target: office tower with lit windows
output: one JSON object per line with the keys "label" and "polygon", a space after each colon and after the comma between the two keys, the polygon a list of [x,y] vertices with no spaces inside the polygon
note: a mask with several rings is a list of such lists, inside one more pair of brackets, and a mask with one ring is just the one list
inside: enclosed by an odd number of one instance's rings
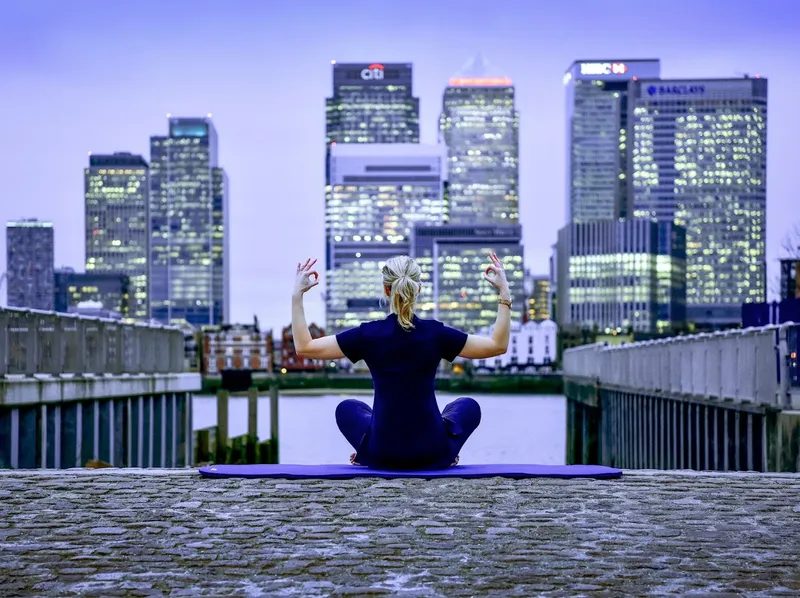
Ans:
{"label": "office tower with lit windows", "polygon": [[467,64],[459,73],[450,79],[444,93],[443,108],[440,118],[441,141],[447,146],[450,202],[450,223],[470,225],[513,224],[519,221],[519,144],[518,133],[519,117],[515,107],[515,91],[511,79],[494,72],[482,57],[478,56]]}
{"label": "office tower with lit windows", "polygon": [[330,184],[326,195],[327,285],[325,296],[327,317],[326,332],[330,335],[368,320],[385,317],[386,305],[381,303],[382,291],[381,267],[387,258],[401,254],[409,254],[409,241],[414,224],[440,225],[447,221],[446,178],[446,153],[443,146],[395,143],[391,144],[344,144],[331,147],[330,170]]}
{"label": "office tower with lit windows", "polygon": [[630,141],[631,85],[638,79],[656,79],[660,77],[660,63],[658,59],[636,60],[618,60],[580,60],[573,63],[564,76],[566,91],[566,147],[567,153],[566,222],[583,222],[628,217],[632,193],[629,185]]}
{"label": "office tower with lit windows", "polygon": [[697,328],[712,329],[740,324],[742,303],[766,301],[766,203],[767,79],[759,78],[669,80],[646,79],[642,76],[633,86],[634,106],[632,120],[633,137],[632,180],[634,215],[664,221],[672,221],[686,228],[687,317]]}
{"label": "office tower with lit windows", "polygon": [[75,310],[81,303],[88,302],[98,303],[102,305],[102,309],[116,313],[125,318],[130,316],[133,304],[131,292],[133,287],[129,276],[118,272],[98,272],[94,271],[78,272],[71,268],[55,269],[54,280],[54,311],[68,313]]}
{"label": "office tower with lit windows", "polygon": [[412,83],[412,65],[407,63],[337,63],[333,61],[333,95],[326,99],[326,184],[330,182],[330,150],[332,146],[353,143],[384,144],[401,143],[419,143],[419,99],[413,96]]}
{"label": "office tower with lit windows", "polygon": [[169,135],[151,137],[150,184],[150,225],[151,237],[149,283],[151,317],[165,323],[187,323],[196,327],[221,324],[229,321],[229,250],[230,222],[228,214],[228,181],[224,170],[218,166],[217,133],[209,115],[203,118],[169,118]]}
{"label": "office tower with lit windows", "polygon": [[[391,218],[386,224],[386,231],[377,233],[382,239],[373,249],[359,244],[374,245],[376,231],[384,228],[381,224],[365,225],[370,234],[347,233],[344,219],[349,217],[337,208],[339,202],[349,210],[364,196],[381,196],[381,209],[389,209],[385,199],[391,192],[403,189],[402,180],[415,176],[435,177],[436,181],[409,180],[409,191],[396,195],[397,209],[406,214],[405,207],[412,205],[420,194],[443,201],[441,170],[443,166],[436,161],[424,164],[413,161],[406,166],[432,168],[425,171],[403,170],[402,155],[415,156],[412,149],[396,155],[381,147],[398,144],[408,147],[420,143],[419,99],[413,96],[412,65],[407,63],[338,63],[332,61],[333,93],[326,101],[326,250],[327,286],[326,290],[327,330],[329,334],[361,322],[379,309],[370,286],[346,290],[346,277],[362,266],[368,270],[380,262],[387,249],[384,245],[389,237],[402,245],[398,237],[405,237],[407,242],[408,233],[403,234]],[[347,261],[345,246],[354,242],[364,251],[350,251],[351,257],[371,255],[370,267],[359,261]],[[366,159],[373,148],[377,162],[370,167],[400,166],[399,170],[366,171]],[[369,145],[352,153],[334,151],[348,145]],[[364,179],[355,186],[344,184],[344,178],[360,177]],[[336,177],[332,171],[334,167],[338,168]],[[400,156],[401,162],[391,161]]]}
{"label": "office tower with lit windows", "polygon": [[525,303],[522,235],[521,226],[517,224],[491,225],[447,225],[440,226],[415,225],[411,241],[411,254],[420,265],[423,285],[417,304],[417,313],[422,317],[432,317],[452,326],[468,332],[474,332],[495,322],[497,314],[497,291],[481,277],[489,262],[488,251],[493,249],[503,262],[509,283],[512,302],[511,321],[521,321]]}
{"label": "office tower with lit windows", "polygon": [[53,307],[54,261],[54,230],[51,222],[45,222],[34,219],[7,222],[6,235],[7,260],[6,264],[7,306],[52,311]]}
{"label": "office tower with lit windows", "polygon": [[[85,170],[85,265],[87,273],[108,274],[117,273],[128,277],[130,297],[122,316],[146,320],[149,316],[148,285],[148,260],[150,239],[149,212],[149,165],[142,156],[121,152],[110,155],[89,155],[89,166]],[[117,309],[112,306],[104,306],[109,309]]]}
{"label": "office tower with lit windows", "polygon": [[551,319],[551,284],[549,275],[542,275],[536,276],[526,271],[525,279],[525,292],[527,300],[526,308],[527,312],[526,316],[527,320],[534,321]]}
{"label": "office tower with lit windows", "polygon": [[548,262],[548,267],[550,294],[550,318],[557,321],[558,307],[558,273],[558,244],[557,242],[551,245],[551,253]]}
{"label": "office tower with lit windows", "polygon": [[560,328],[574,331],[590,329],[603,333],[622,333],[633,332],[656,333],[673,332],[684,328],[686,315],[686,230],[671,222],[656,222],[642,217],[623,220],[607,220],[568,224],[558,232],[557,283],[557,320]]}

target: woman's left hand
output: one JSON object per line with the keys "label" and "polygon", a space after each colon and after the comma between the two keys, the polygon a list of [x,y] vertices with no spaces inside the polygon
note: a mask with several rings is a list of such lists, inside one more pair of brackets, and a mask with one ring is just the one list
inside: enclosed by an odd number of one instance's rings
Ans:
{"label": "woman's left hand", "polygon": [[295,296],[300,296],[315,286],[319,284],[319,275],[316,271],[312,269],[317,261],[317,259],[308,258],[304,264],[297,263],[296,279],[293,292]]}

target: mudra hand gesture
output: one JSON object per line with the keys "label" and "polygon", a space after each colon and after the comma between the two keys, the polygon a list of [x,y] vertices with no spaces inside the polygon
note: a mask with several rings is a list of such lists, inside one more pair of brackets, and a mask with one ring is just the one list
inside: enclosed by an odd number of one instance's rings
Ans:
{"label": "mudra hand gesture", "polygon": [[310,289],[319,284],[319,273],[312,269],[317,261],[317,259],[308,258],[304,264],[297,263],[296,279],[294,287],[294,294],[299,297]]}
{"label": "mudra hand gesture", "polygon": [[502,262],[494,251],[490,251],[489,254],[491,265],[486,268],[483,273],[483,278],[496,289],[501,294],[508,293],[509,289],[509,285],[507,280],[506,275]]}

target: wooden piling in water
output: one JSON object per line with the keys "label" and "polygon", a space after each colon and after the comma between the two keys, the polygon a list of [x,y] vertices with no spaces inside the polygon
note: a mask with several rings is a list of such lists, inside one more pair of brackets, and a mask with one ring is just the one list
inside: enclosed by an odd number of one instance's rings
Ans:
{"label": "wooden piling in water", "polygon": [[216,452],[216,463],[225,463],[228,458],[229,430],[229,391],[225,389],[219,389],[217,392],[217,417]]}
{"label": "wooden piling in water", "polygon": [[279,425],[279,412],[278,408],[279,400],[279,389],[277,384],[270,385],[270,417],[271,429],[270,431],[271,463],[275,464],[279,463],[279,441],[278,437]]}
{"label": "wooden piling in water", "polygon": [[258,421],[258,390],[255,386],[248,390],[248,420],[247,435],[253,439],[257,439],[258,435],[257,425]]}
{"label": "wooden piling in water", "polygon": [[211,462],[233,464],[275,464],[279,463],[278,416],[278,408],[279,394],[277,385],[270,386],[270,413],[271,417],[270,436],[268,440],[260,441],[258,437],[258,388],[248,389],[248,415],[247,434],[233,438],[229,438],[229,419],[228,412],[230,396],[228,390],[220,389],[217,393],[217,426],[194,431],[194,464],[202,464]]}

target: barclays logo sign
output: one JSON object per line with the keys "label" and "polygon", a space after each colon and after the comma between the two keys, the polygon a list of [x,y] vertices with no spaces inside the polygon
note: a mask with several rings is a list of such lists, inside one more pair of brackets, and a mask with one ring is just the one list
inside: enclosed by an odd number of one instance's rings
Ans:
{"label": "barclays logo sign", "polygon": [[647,88],[647,92],[650,96],[665,95],[692,95],[705,93],[705,85],[700,84],[696,85],[689,85],[682,84],[678,85],[651,85]]}

